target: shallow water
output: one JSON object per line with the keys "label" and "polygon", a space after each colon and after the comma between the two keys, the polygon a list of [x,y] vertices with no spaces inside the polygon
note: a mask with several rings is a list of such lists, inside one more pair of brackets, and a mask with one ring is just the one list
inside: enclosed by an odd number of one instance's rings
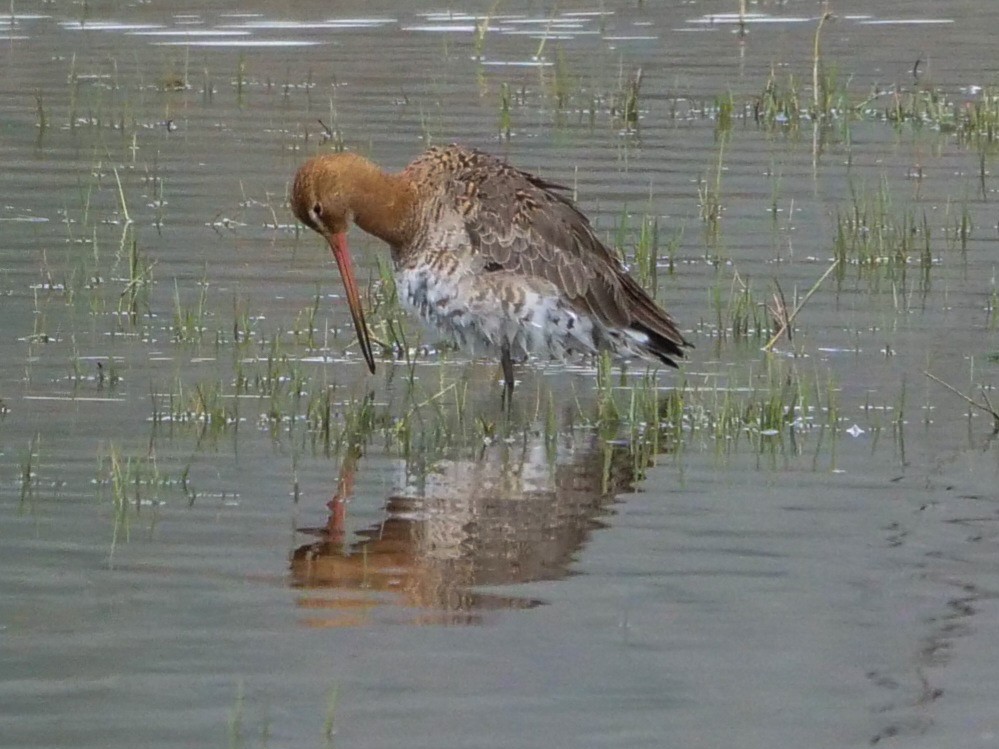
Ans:
{"label": "shallow water", "polygon": [[[937,91],[966,112],[995,81],[993,41],[999,10],[983,2],[836,2],[821,35],[823,57],[866,113],[814,128],[812,121],[757,123],[753,109],[772,70],[780,86],[791,76],[810,101],[815,3],[758,2],[740,38],[734,3],[465,4],[460,12],[425,3],[241,4],[235,13],[211,5],[52,2],[0,16],[0,52],[8,91],[0,107],[0,400],[0,722],[4,746],[575,746],[836,747],[894,741],[918,747],[997,745],[997,459],[990,418],[923,374],[927,371],[979,400],[995,386],[996,142],[935,118],[895,125],[884,116],[913,92]],[[591,362],[523,368],[511,419],[500,412],[497,366],[438,349],[413,321],[402,321],[414,361],[380,359],[377,376],[366,374],[333,267],[318,238],[297,228],[284,203],[288,180],[305,157],[340,143],[399,169],[427,144],[455,140],[486,149],[570,187],[601,233],[631,258],[653,218],[659,229],[658,294],[697,347],[681,371],[655,375],[666,414],[672,393],[683,400],[681,428],[648,429],[649,393],[640,367],[600,385]],[[905,261],[851,259],[817,288],[771,356],[764,353],[775,281],[793,307],[831,266],[837,234],[860,211],[870,214],[856,241],[905,238]],[[378,278],[379,243],[355,231],[351,238],[377,338],[396,318]],[[762,405],[798,392],[793,419],[765,425]],[[626,117],[628,83],[643,69],[636,123]],[[606,418],[612,396],[625,418]],[[718,102],[730,93],[729,123]]]}

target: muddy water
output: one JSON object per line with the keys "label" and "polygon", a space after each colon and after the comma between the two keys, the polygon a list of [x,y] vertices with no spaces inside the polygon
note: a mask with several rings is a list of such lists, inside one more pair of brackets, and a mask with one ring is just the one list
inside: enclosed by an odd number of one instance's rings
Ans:
{"label": "muddy water", "polygon": [[[951,122],[886,123],[883,113],[922,89],[969,107],[989,84],[999,10],[980,2],[835,3],[820,38],[825,59],[866,115],[814,129],[810,121],[757,123],[753,110],[770,74],[810,100],[815,3],[753,3],[744,38],[726,3],[469,4],[461,9],[390,3],[192,4],[50,3],[15,6],[0,22],[5,95],[0,106],[0,409],[0,721],[3,746],[650,746],[835,747],[904,740],[906,746],[994,746],[997,740],[996,451],[988,418],[924,375],[926,370],[976,398],[995,383],[995,147],[985,138],[962,139]],[[359,360],[335,271],[317,239],[298,232],[283,200],[291,173],[307,155],[343,144],[397,169],[427,144],[454,140],[487,149],[571,187],[601,232],[633,255],[645,221],[659,224],[658,293],[698,347],[680,374],[659,373],[662,396],[684,385],[683,424],[649,445],[641,426],[601,419],[609,391],[625,412],[642,373],[602,390],[588,362],[525,369],[511,420],[500,414],[496,366],[438,350],[418,326],[403,322],[412,362],[385,357],[372,378]],[[767,334],[739,334],[738,298],[763,325],[777,283],[793,307],[832,264],[837,233],[854,210],[874,216],[857,234],[906,236],[905,263],[850,258],[815,291],[771,356],[761,353]],[[378,337],[389,336],[376,241],[352,237]],[[788,390],[804,392],[799,418],[776,429],[752,424],[751,409]],[[627,84],[643,69],[635,117],[628,117]],[[712,421],[734,402],[740,426]],[[717,106],[730,93],[734,106],[728,122]]]}

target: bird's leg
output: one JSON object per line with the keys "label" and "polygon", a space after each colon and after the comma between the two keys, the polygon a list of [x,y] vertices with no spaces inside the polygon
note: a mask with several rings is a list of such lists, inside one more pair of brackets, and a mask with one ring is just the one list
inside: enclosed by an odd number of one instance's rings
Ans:
{"label": "bird's leg", "polygon": [[501,348],[501,361],[504,379],[503,403],[506,408],[510,408],[512,402],[512,398],[514,387],[514,380],[513,363],[509,341],[504,341]]}

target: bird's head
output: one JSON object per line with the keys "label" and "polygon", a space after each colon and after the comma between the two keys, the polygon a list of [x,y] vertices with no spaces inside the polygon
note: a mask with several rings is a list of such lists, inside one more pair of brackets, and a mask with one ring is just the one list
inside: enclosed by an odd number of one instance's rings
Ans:
{"label": "bird's head", "polygon": [[348,302],[360,345],[370,372],[375,373],[375,364],[347,241],[347,232],[354,219],[353,204],[358,194],[358,176],[374,167],[368,160],[351,153],[338,153],[314,157],[301,166],[295,177],[291,194],[291,208],[301,222],[321,235],[329,245],[342,277]]}
{"label": "bird's head", "polygon": [[327,239],[338,234],[345,233],[353,221],[351,203],[355,193],[358,173],[371,165],[367,160],[353,153],[346,152],[319,156],[311,159],[301,166],[296,175],[291,192],[291,206],[296,216],[301,222]]}

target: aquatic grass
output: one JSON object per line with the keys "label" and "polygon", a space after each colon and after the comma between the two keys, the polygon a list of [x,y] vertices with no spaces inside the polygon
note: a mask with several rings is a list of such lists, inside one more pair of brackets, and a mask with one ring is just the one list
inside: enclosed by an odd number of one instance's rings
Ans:
{"label": "aquatic grass", "polygon": [[642,219],[638,239],[635,245],[634,254],[634,263],[631,269],[639,282],[648,292],[652,298],[656,298],[658,289],[658,268],[660,252],[659,243],[659,226],[658,217],[645,214]]}
{"label": "aquatic grass", "polygon": [[624,102],[619,115],[623,119],[627,129],[633,131],[638,130],[638,126],[641,112],[640,110],[642,89],[642,69],[639,68],[633,72],[624,89]]}
{"label": "aquatic grass", "polygon": [[232,304],[233,308],[232,341],[238,347],[251,341],[252,337],[252,323],[246,301],[234,295]]}
{"label": "aquatic grass", "polygon": [[[393,420],[390,434],[395,444],[399,446],[404,457],[409,458],[418,453],[425,455],[441,454],[458,446],[467,446],[474,450],[482,443],[466,432],[464,427],[471,426],[474,431],[479,423],[465,420],[465,409],[467,389],[467,382],[453,381],[445,384],[442,379],[440,386],[432,395],[412,404],[402,416]],[[408,396],[414,400],[418,393],[411,390]],[[444,410],[447,403],[454,405],[453,410]]]}
{"label": "aquatic grass", "polygon": [[316,321],[319,311],[322,299],[321,291],[317,287],[312,304],[297,314],[292,329],[294,341],[297,345],[304,345],[307,349],[312,350],[318,348],[316,339],[317,327]]}
{"label": "aquatic grass", "polygon": [[812,116],[817,119],[828,117],[832,111],[831,103],[832,97],[831,89],[828,85],[830,80],[825,74],[821,51],[821,32],[825,23],[833,17],[825,8],[820,17],[815,31],[813,43],[813,105]]}
{"label": "aquatic grass", "polygon": [[78,75],[76,71],[76,52],[74,51],[70,58],[69,68],[67,76],[67,80],[69,84],[69,103],[67,108],[68,118],[67,127],[72,131],[76,129],[77,112],[79,87],[80,83]]}
{"label": "aquatic grass", "polygon": [[707,174],[698,182],[698,202],[700,217],[704,225],[704,240],[706,251],[706,258],[711,261],[713,253],[717,250],[721,232],[721,220],[724,209],[722,201],[722,178],[726,148],[729,138],[729,132],[719,132],[717,155],[712,174]]}
{"label": "aquatic grass", "polygon": [[972,218],[967,199],[963,199],[961,205],[961,209],[959,213],[953,211],[954,203],[950,200],[946,203],[943,233],[946,242],[949,248],[959,250],[963,253],[967,253],[968,242],[971,237],[974,227]]}
{"label": "aquatic grass", "polygon": [[150,422],[157,426],[167,423],[171,425],[197,425],[201,437],[219,433],[230,428],[235,428],[240,421],[239,406],[240,399],[226,393],[221,382],[216,379],[187,386],[178,379],[165,394],[150,390],[151,410]]}
{"label": "aquatic grass", "polygon": [[[720,278],[710,289],[711,303],[715,316],[715,329],[713,334],[719,342],[731,339],[735,341],[761,340],[770,333],[770,322],[767,317],[766,305],[757,299],[750,281],[742,277],[736,270],[727,285],[723,285]],[[727,294],[723,291],[727,287]]]}
{"label": "aquatic grass", "polygon": [[772,328],[777,331],[764,348],[765,351],[782,335],[786,336],[788,343],[792,342],[793,337],[792,314],[781,286],[778,279],[773,279],[774,291],[771,298],[771,302],[767,305],[767,311],[771,314]]}
{"label": "aquatic grass", "polygon": [[558,115],[563,115],[570,105],[574,94],[579,91],[580,84],[568,61],[563,47],[559,45],[556,50],[553,72],[553,86],[554,108],[559,122]]}
{"label": "aquatic grass", "polygon": [[727,92],[723,95],[716,96],[714,104],[716,139],[730,131],[732,127],[733,117],[735,106],[733,96],[731,92]]}
{"label": "aquatic grass", "polygon": [[509,140],[511,136],[512,119],[511,116],[511,96],[509,83],[503,82],[500,89],[499,129],[499,135],[502,140]]}
{"label": "aquatic grass", "polygon": [[131,462],[125,463],[116,447],[112,444],[107,457],[109,464],[107,471],[111,489],[111,496],[114,510],[112,538],[108,558],[109,567],[112,564],[120,533],[127,543],[130,528],[128,510],[128,488],[131,483],[131,478],[129,474],[131,467]]}
{"label": "aquatic grass", "polygon": [[33,304],[32,331],[26,339],[31,343],[48,343],[53,340],[48,331],[48,321],[46,312],[40,305],[38,289],[33,289]]}
{"label": "aquatic grass", "polygon": [[734,341],[753,339],[759,340],[769,332],[768,321],[764,313],[766,307],[755,299],[750,283],[746,282],[736,273],[733,280],[728,311],[729,330]]}
{"label": "aquatic grass", "polygon": [[[326,749],[331,749],[333,745],[333,740],[336,730],[336,712],[339,700],[339,689],[338,685],[334,685],[328,690],[326,702],[326,709],[323,727],[323,735]],[[366,552],[366,545],[364,548]]]}
{"label": "aquatic grass", "polygon": [[[153,282],[152,273],[156,261],[147,261],[141,252],[136,238],[132,237],[130,243],[128,240],[131,235],[131,228],[127,225],[123,230],[119,250],[116,256],[115,264],[116,268],[121,262],[121,257],[127,245],[127,254],[125,258],[127,276],[123,278],[125,285],[119,295],[117,310],[119,317],[125,317],[135,326],[141,314],[149,311],[148,291]],[[111,274],[116,274],[113,268]]]}
{"label": "aquatic grass", "polygon": [[333,410],[334,405],[333,396],[336,388],[330,384],[319,389],[317,394],[313,395],[307,406],[305,418],[308,431],[312,438],[312,446],[314,450],[321,445],[323,453],[328,457],[333,454],[334,435]]}
{"label": "aquatic grass", "polygon": [[900,291],[903,299],[907,295],[908,268],[913,265],[919,269],[920,290],[925,292],[929,290],[934,259],[932,251],[931,232],[926,211],[922,210],[918,215],[913,207],[895,208],[887,178],[883,176],[876,191],[872,193],[851,184],[851,204],[846,210],[837,210],[836,235],[833,242],[833,254],[839,264],[838,279],[843,281],[847,267],[855,267],[857,280],[865,280],[870,291],[877,292],[886,287],[896,296]]}
{"label": "aquatic grass", "polygon": [[42,94],[40,90],[36,90],[35,95],[37,126],[39,132],[38,134],[39,140],[43,137],[49,126],[49,120],[44,106],[44,102]]}
{"label": "aquatic grass", "polygon": [[152,221],[153,225],[156,229],[158,234],[162,234],[167,203],[165,196],[165,183],[162,177],[158,175],[156,168],[156,163],[154,160],[154,173],[149,177],[149,181],[152,183],[153,193],[151,204],[154,209],[154,213]]}
{"label": "aquatic grass", "polygon": [[240,51],[237,62],[234,82],[234,86],[236,93],[236,105],[241,108],[244,104],[244,93],[246,70],[246,56],[244,51]]}
{"label": "aquatic grass", "polygon": [[271,338],[265,361],[265,370],[262,374],[258,372],[253,379],[253,387],[258,396],[269,401],[269,406],[266,413],[261,414],[261,418],[270,423],[272,429],[282,422],[285,410],[283,407],[284,397],[288,392],[288,385],[293,379],[292,371],[293,361],[291,357],[282,350],[279,336],[275,334]]}
{"label": "aquatic grass", "polygon": [[96,362],[98,372],[97,377],[98,390],[103,389],[106,385],[113,390],[121,381],[121,375],[114,357],[108,357],[106,368],[101,360]]}
{"label": "aquatic grass", "polygon": [[[935,382],[959,397],[970,406],[989,415],[992,419],[992,435],[999,434],[999,413],[989,397],[985,387],[980,385],[980,395],[983,401],[980,403],[964,393],[954,386],[926,370],[922,371],[926,377]],[[970,418],[971,412],[968,413]]]}
{"label": "aquatic grass", "polygon": [[412,367],[418,349],[411,347],[406,334],[406,315],[401,306],[392,265],[379,256],[376,261],[377,265],[377,274],[369,281],[365,298],[367,311],[368,326],[374,342],[381,346],[385,354],[395,359],[403,359]]}
{"label": "aquatic grass", "polygon": [[270,339],[265,360],[266,367],[264,374],[256,374],[253,380],[254,389],[260,396],[272,397],[280,386],[285,375],[288,356],[284,354],[281,345],[281,339],[277,334],[273,334]]}
{"label": "aquatic grass", "polygon": [[157,427],[164,423],[165,412],[162,409],[160,403],[160,394],[158,394],[150,382],[150,392],[151,412],[150,421],[153,426],[155,432]]}
{"label": "aquatic grass", "polygon": [[881,111],[881,119],[897,126],[905,124],[934,126],[942,131],[957,131],[957,111],[954,103],[942,90],[930,87],[919,87],[911,90],[897,89],[887,92],[888,102]]}
{"label": "aquatic grass", "polygon": [[752,367],[735,373],[739,381],[708,380],[698,386],[683,377],[665,391],[657,385],[654,371],[648,370],[641,377],[604,384],[590,417],[584,412],[579,413],[585,423],[591,418],[602,439],[627,443],[632,453],[635,471],[639,476],[663,451],[676,452],[685,449],[685,445],[698,443],[723,455],[735,453],[745,444],[754,454],[791,457],[802,453],[805,436],[838,427],[834,385],[830,382],[823,384],[817,370],[815,380],[804,375],[793,360],[768,357],[761,362],[763,368],[757,375]]}
{"label": "aquatic grass", "polygon": [[630,232],[630,220],[631,214],[626,203],[622,208],[620,214],[615,222],[611,242],[616,255],[619,259],[624,260],[626,256],[626,249]]}
{"label": "aquatic grass", "polygon": [[[349,398],[339,405],[340,409],[339,413],[334,411],[335,404],[333,400],[334,388],[326,385],[310,405],[308,427],[313,438],[312,443],[314,449],[317,444],[321,444],[325,455],[340,455],[351,450],[363,452],[377,431],[385,429],[388,422],[386,413],[375,406],[374,393],[368,392],[360,399]],[[341,423],[340,429],[334,432],[334,416],[338,416]]]}
{"label": "aquatic grass", "polygon": [[609,352],[603,351],[596,358],[597,371],[596,376],[597,403],[596,416],[598,424],[609,422],[616,423],[620,420],[620,411],[615,398],[613,375],[615,367]]}
{"label": "aquatic grass", "polygon": [[792,311],[788,312],[786,301],[779,284],[775,282],[776,290],[774,307],[772,313],[775,320],[777,329],[764,347],[764,351],[771,351],[781,336],[786,334],[789,341],[791,340],[793,323],[798,314],[816,291],[829,276],[839,268],[841,259],[837,258],[812,286],[801,300],[797,303]]}
{"label": "aquatic grass", "polygon": [[119,205],[121,213],[124,217],[126,225],[133,223],[129,213],[127,200],[126,199],[120,176],[116,167],[112,167],[113,172],[118,191]]}
{"label": "aquatic grass", "polygon": [[907,465],[905,450],[905,432],[906,418],[905,420],[906,406],[907,382],[903,378],[894,409],[895,417],[892,421],[892,429],[893,439],[898,455],[898,461],[900,465]]}
{"label": "aquatic grass", "polygon": [[232,381],[233,385],[233,395],[237,398],[250,393],[250,378],[246,370],[242,357],[237,353],[235,357]]}
{"label": "aquatic grass", "polygon": [[999,286],[997,286],[997,280],[994,268],[993,274],[990,280],[989,294],[985,309],[986,313],[986,328],[991,331],[995,331],[999,326]]}
{"label": "aquatic grass", "polygon": [[[456,369],[442,364],[433,380],[415,380],[397,393],[405,405],[392,396],[388,403],[377,403],[372,392],[359,399],[351,397],[334,384],[313,384],[300,374],[292,374],[275,401],[262,400],[261,414],[273,439],[294,439],[293,453],[304,448],[331,458],[380,440],[391,454],[426,465],[443,458],[477,458],[484,445],[521,437],[531,431],[544,437],[545,445],[554,445],[565,426],[558,423],[559,408],[550,390],[540,391],[534,404],[522,386],[511,412],[501,411],[497,396],[495,413],[482,409],[482,393],[475,395],[466,374],[477,365],[464,365]],[[802,446],[796,439],[825,425],[820,414],[824,394],[817,392],[821,376],[810,382],[786,359],[762,360],[762,375],[734,373],[726,384],[693,385],[684,377],[672,389],[659,387],[655,369],[620,370],[608,356],[598,361],[593,398],[575,396],[575,419],[581,428],[595,428],[603,438],[627,442],[639,474],[665,449],[680,449],[686,442],[703,440],[723,455],[747,446],[762,455],[798,454]],[[306,427],[294,438],[296,422]],[[491,388],[486,397],[497,395]]]}
{"label": "aquatic grass", "polygon": [[216,438],[228,429],[237,430],[240,419],[238,398],[226,398],[220,383],[214,381],[206,384],[198,384],[194,389],[194,396],[189,403],[187,414],[192,415],[195,421],[201,425],[199,436],[199,443],[206,437]]}
{"label": "aquatic grass", "polygon": [[540,36],[539,44],[533,56],[534,60],[544,60],[544,51],[554,22],[558,13],[558,7],[557,3],[552,6],[544,32]]}
{"label": "aquatic grass", "polygon": [[157,507],[163,503],[161,496],[162,491],[176,490],[182,486],[182,482],[171,478],[159,470],[154,450],[146,454],[128,455],[112,441],[100,449],[95,484],[99,500],[110,500],[112,511],[112,532],[107,562],[112,567],[118,543],[129,542],[132,524],[145,507],[153,509],[148,519],[150,533],[154,528],[158,518]]}
{"label": "aquatic grass", "polygon": [[988,86],[980,89],[978,97],[959,109],[959,114],[957,118],[957,131],[960,139],[965,142],[982,145],[991,145],[999,141],[999,86]]}
{"label": "aquatic grass", "polygon": [[201,93],[203,105],[211,105],[214,101],[214,97],[217,91],[216,85],[207,65],[201,70]]}
{"label": "aquatic grass", "polygon": [[329,113],[330,125],[327,125],[321,118],[318,121],[323,130],[322,143],[334,152],[342,152],[346,150],[346,143],[343,132],[339,124],[337,111],[334,99],[332,95],[329,100]]}
{"label": "aquatic grass", "polygon": [[[784,80],[779,80],[772,66],[762,91],[755,99],[751,107],[755,122],[769,130],[780,129],[796,131],[804,120],[826,124],[838,119],[844,119],[858,108],[850,103],[848,83],[841,82],[836,66],[827,62],[822,53],[821,41],[823,26],[834,17],[828,10],[824,9],[818,20],[812,42],[811,89],[811,100],[808,104],[802,101],[799,83],[793,72],[789,72]],[[815,135],[819,139],[819,131]]]}
{"label": "aquatic grass", "polygon": [[995,143],[999,134],[999,87],[985,87],[973,92],[972,97],[961,99],[943,88],[918,82],[910,88],[899,86],[882,89],[875,88],[864,100],[850,107],[853,113],[865,119],[890,123],[899,128],[904,124],[916,128],[927,127],[944,134],[951,134],[962,144],[986,150]]}
{"label": "aquatic grass", "polygon": [[789,73],[785,81],[778,81],[775,69],[771,68],[768,78],[761,93],[757,98],[753,107],[754,118],[757,123],[769,129],[780,127],[795,129],[800,125],[803,115],[803,110],[799,97],[798,85],[793,74]]}
{"label": "aquatic grass", "polygon": [[779,368],[768,368],[767,373],[770,379],[762,393],[754,393],[755,399],[748,406],[744,420],[754,428],[761,437],[779,436],[783,429],[797,421],[800,395],[800,380]]}
{"label": "aquatic grass", "polygon": [[245,685],[243,679],[237,679],[236,692],[234,702],[227,721],[227,729],[229,745],[229,749],[241,749],[244,745],[244,731],[243,724],[245,709]]}
{"label": "aquatic grass", "polygon": [[554,465],[557,459],[560,434],[559,419],[554,396],[550,391],[546,400],[545,406],[543,426],[543,436],[546,454],[546,458],[550,465]]}
{"label": "aquatic grass", "polygon": [[631,75],[625,88],[625,94],[622,109],[620,113],[628,130],[631,131],[638,131],[640,119],[641,84],[643,77],[643,71],[640,67]]}
{"label": "aquatic grass", "polygon": [[194,307],[183,306],[178,281],[174,280],[174,301],[173,320],[171,328],[172,339],[176,343],[196,343],[202,340],[203,334],[207,331],[204,322],[208,293],[207,270],[201,279],[198,300]]}
{"label": "aquatic grass", "polygon": [[19,474],[20,490],[20,507],[22,508],[34,497],[38,482],[37,465],[40,458],[41,433],[36,433],[29,441],[28,448],[21,462]]}
{"label": "aquatic grass", "polygon": [[642,376],[626,390],[627,402],[620,415],[624,424],[624,435],[629,447],[633,462],[632,469],[636,480],[644,479],[647,468],[654,464],[655,457],[665,451],[667,444],[675,446],[676,440],[670,437],[670,422],[666,413],[673,399],[668,397],[664,399],[656,383],[655,370],[647,368]]}
{"label": "aquatic grass", "polygon": [[475,27],[473,34],[473,59],[478,60],[482,60],[491,17],[491,12],[487,12],[483,17],[476,20]]}
{"label": "aquatic grass", "polygon": [[643,69],[639,66],[625,79],[623,67],[619,74],[618,88],[611,94],[610,110],[615,126],[622,127],[628,132],[635,132],[639,129],[641,110],[641,86],[643,78]]}

